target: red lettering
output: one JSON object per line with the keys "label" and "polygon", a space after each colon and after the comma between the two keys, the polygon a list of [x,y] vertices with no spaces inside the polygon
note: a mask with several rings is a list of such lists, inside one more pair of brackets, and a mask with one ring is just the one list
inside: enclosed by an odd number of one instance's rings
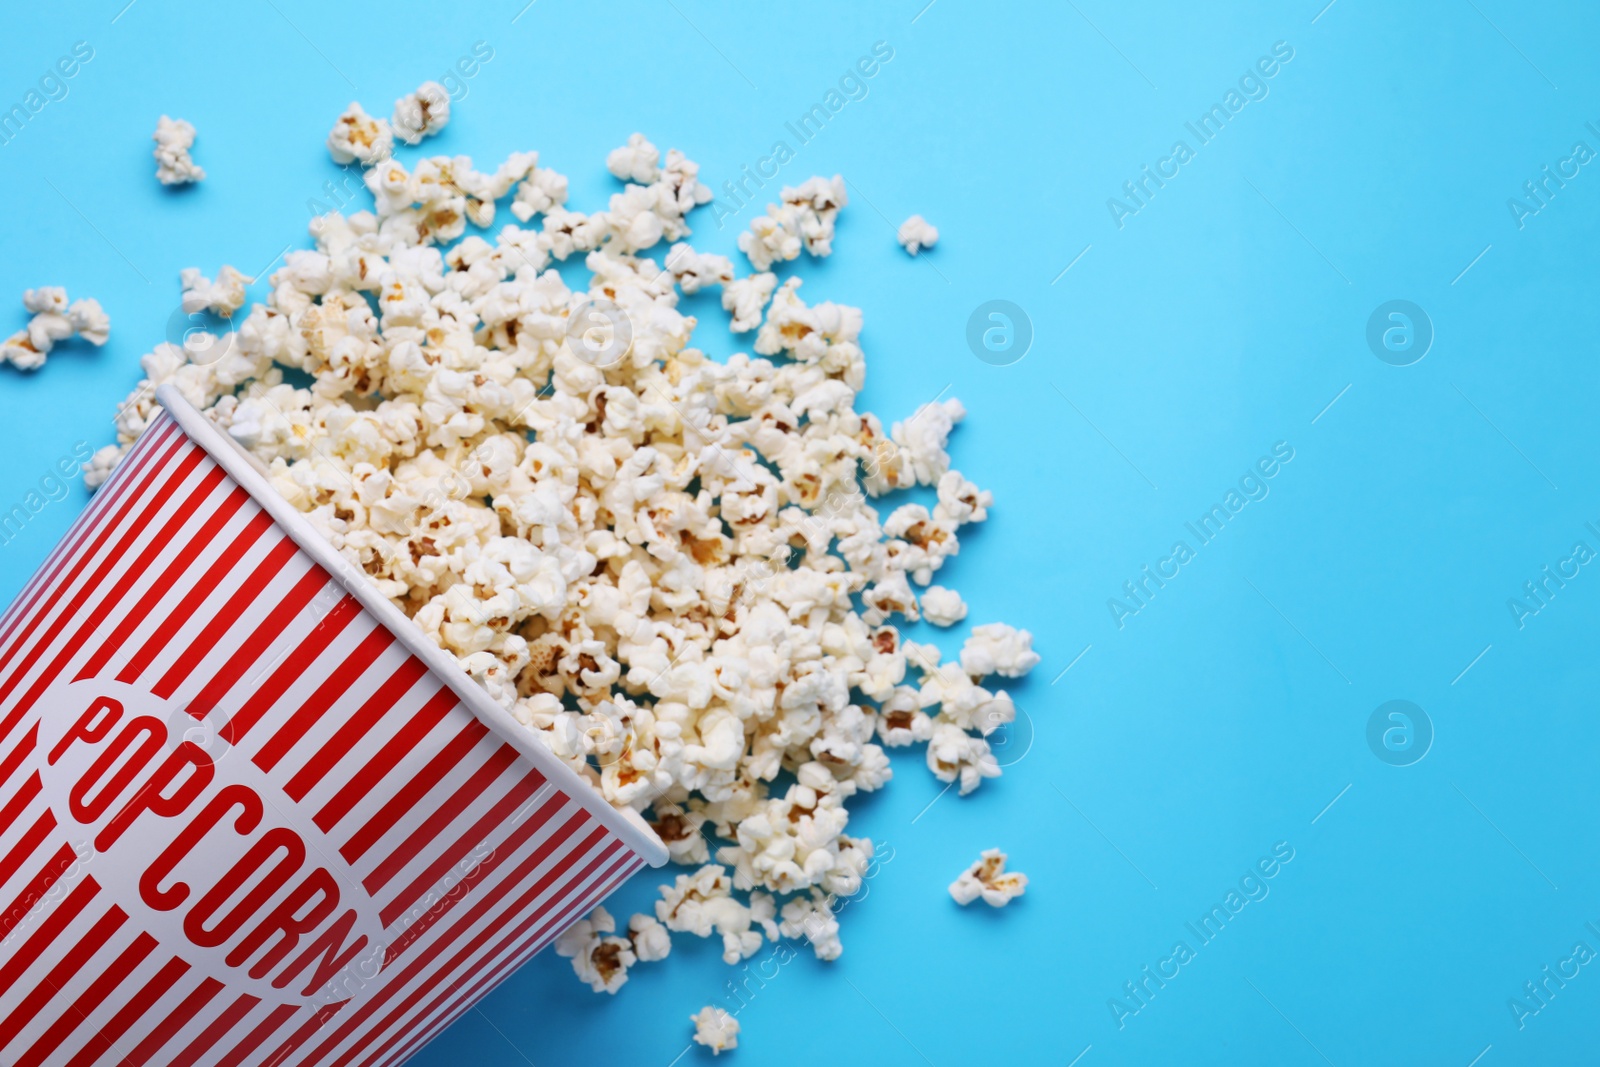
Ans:
{"label": "red lettering", "polygon": [[211,830],[225,819],[235,806],[241,809],[233,828],[241,835],[248,834],[260,823],[263,813],[263,804],[252,790],[242,785],[230,784],[222,788],[145,871],[140,880],[140,893],[145,902],[156,911],[169,911],[179,907],[191,892],[187,883],[178,882],[168,889],[160,889],[160,884]]}
{"label": "red lettering", "polygon": [[[80,823],[89,824],[99,819],[123,791],[139,774],[164,745],[166,734],[165,726],[160,720],[150,716],[142,716],[129,722],[107,746],[69,792],[69,806],[73,815]],[[105,783],[101,781],[131,747],[134,753]],[[98,785],[102,787],[92,798],[87,795]]]}
{"label": "red lettering", "polygon": [[[107,824],[96,837],[95,846],[98,851],[106,852],[145,810],[168,819],[180,815],[210,783],[214,776],[214,763],[202,749],[190,742],[184,742],[159,765],[141,789]],[[176,781],[181,773],[183,777],[170,797],[163,792]]]}
{"label": "red lettering", "polygon": [[[267,830],[184,918],[184,931],[192,942],[203,947],[219,947],[237,934],[247,920],[284,886],[305,861],[305,847],[297,833],[285,828],[277,827]],[[286,853],[216,925],[208,929],[206,923],[280,851]]]}
{"label": "red lettering", "polygon": [[[325,868],[314,869],[285,899],[228,954],[227,963],[231,966],[240,966],[271,941],[271,947],[250,969],[250,977],[260,979],[276,967],[296,946],[302,934],[308,934],[336,909],[340,896],[337,883]],[[298,914],[310,904],[304,915]]]}
{"label": "red lettering", "polygon": [[123,710],[122,703],[110,697],[99,697],[89,707],[49,754],[48,762],[52,767],[76,740],[92,744],[102,740],[116,722],[120,720]]}
{"label": "red lettering", "polygon": [[348,910],[277,976],[272,983],[275,988],[284,988],[316,961],[310,977],[302,991],[303,996],[312,996],[354,959],[368,943],[367,935],[361,935],[348,945],[343,945],[357,921],[357,911]]}

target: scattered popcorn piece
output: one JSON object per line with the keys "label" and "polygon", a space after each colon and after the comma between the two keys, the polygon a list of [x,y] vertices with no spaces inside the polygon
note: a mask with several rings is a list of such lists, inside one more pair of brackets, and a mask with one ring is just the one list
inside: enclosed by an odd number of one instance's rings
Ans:
{"label": "scattered popcorn piece", "polygon": [[840,958],[843,949],[839,937],[839,924],[828,895],[814,888],[807,896],[796,897],[784,905],[779,929],[783,936],[798,939],[803,938],[810,944],[816,957],[827,962]]}
{"label": "scattered popcorn piece", "polygon": [[891,539],[889,547],[895,558],[897,567],[910,574],[912,580],[923,586],[931,582],[933,573],[942,567],[945,560],[959,552],[958,524],[931,513],[921,504],[908,504],[894,510],[883,524],[883,533]]}
{"label": "scattered popcorn piece", "polygon": [[897,570],[862,593],[862,601],[867,609],[861,616],[868,626],[882,625],[891,614],[898,614],[910,621],[916,621],[921,617],[917,597],[912,593],[904,570]]}
{"label": "scattered popcorn piece", "polygon": [[555,941],[554,946],[558,955],[572,959],[574,972],[596,992],[616,993],[627,981],[628,971],[638,959],[629,939],[612,936],[616,928],[614,918],[602,907],[597,907],[589,917],[576,923]]}
{"label": "scattered popcorn piece", "polygon": [[640,133],[634,133],[629,138],[627,144],[612,151],[607,156],[606,165],[609,172],[618,179],[642,185],[652,184],[659,178],[660,172],[658,165],[660,158],[659,150]]}
{"label": "scattered popcorn piece", "polygon": [[[97,450],[83,466],[85,484],[91,490],[96,489],[107,480],[117,464],[130,446],[122,445],[107,445]],[[5,358],[10,359],[9,353]]]}
{"label": "scattered popcorn piece", "polygon": [[397,99],[390,123],[393,133],[408,144],[415,145],[427,137],[437,135],[449,123],[451,99],[449,92],[437,81],[428,81],[421,84],[415,91]]}
{"label": "scattered popcorn piece", "polygon": [[831,180],[813,176],[799,186],[782,188],[780,204],[768,205],[766,214],[753,219],[747,231],[739,236],[738,245],[757,272],[767,271],[774,262],[795,260],[803,250],[816,257],[829,256],[838,211],[849,202],[843,176],[836,175]]}
{"label": "scattered popcorn piece", "polygon": [[707,1005],[689,1019],[695,1024],[694,1042],[711,1049],[716,1056],[723,1051],[731,1051],[737,1047],[740,1023],[726,1010]]}
{"label": "scattered popcorn piece", "polygon": [[1007,854],[999,849],[988,849],[981,852],[981,858],[949,886],[950,896],[963,907],[980,898],[991,907],[1004,907],[1013,899],[1024,895],[1028,882],[1027,876],[1019,872],[1006,873]]}
{"label": "scattered popcorn piece", "polygon": [[673,886],[662,886],[662,898],[655,905],[657,919],[669,930],[690,933],[703,938],[716,934],[722,936],[724,948],[723,959],[731,965],[755,955],[763,942],[763,930],[752,929],[752,925],[763,926],[762,918],[770,920],[771,898],[762,894],[752,896],[752,906],[747,906],[732,896],[733,883],[723,866],[710,863],[691,875],[678,875]]}
{"label": "scattered popcorn piece", "polygon": [[628,929],[634,952],[639,962],[654,962],[664,959],[670,954],[671,944],[669,931],[654,916],[643,914],[635,914],[630,920]]}
{"label": "scattered popcorn piece", "polygon": [[774,209],[769,206],[769,215],[755,217],[747,231],[738,237],[738,246],[746,255],[753,268],[759,272],[769,270],[775,262],[795,260],[802,250],[797,223],[792,213],[785,215],[770,214]]}
{"label": "scattered popcorn piece", "polygon": [[962,667],[971,677],[980,678],[995,674],[1012,678],[1022,677],[1040,661],[1039,655],[1031,650],[1032,634],[1026,630],[1019,630],[1003,623],[992,623],[975,627],[964,645],[960,655]]}
{"label": "scattered popcorn piece", "polygon": [[920,601],[922,616],[931,624],[942,627],[950,627],[964,619],[968,612],[968,608],[958,592],[938,585],[931,585],[921,594]]}
{"label": "scattered popcorn piece", "polygon": [[394,132],[387,121],[369,116],[359,104],[353,101],[337,120],[327,138],[327,147],[334,162],[344,164],[359,162],[364,166],[370,167],[386,160],[392,155]]}
{"label": "scattered popcorn piece", "polygon": [[897,239],[910,255],[916,256],[921,249],[934,247],[938,240],[939,231],[918,214],[913,214],[898,228]]}
{"label": "scattered popcorn piece", "polygon": [[0,361],[8,362],[22,370],[32,371],[42,367],[57,343],[79,335],[98,348],[109,340],[110,319],[96,300],[88,298],[69,303],[65,288],[48,286],[24,291],[23,306],[32,316],[27,326],[0,343]]}
{"label": "scattered popcorn piece", "polygon": [[716,284],[726,287],[734,282],[732,262],[725,256],[697,252],[687,244],[680,242],[672,246],[664,263],[684,295],[691,295],[709,285]]}
{"label": "scattered popcorn piece", "polygon": [[950,399],[923,405],[907,421],[893,424],[891,438],[900,449],[910,478],[907,483],[895,486],[902,488],[912,485],[935,485],[949,469],[950,458],[945,450],[952,428],[965,417],[965,409],[958,399]]}
{"label": "scattered popcorn piece", "polygon": [[977,684],[954,662],[923,671],[923,682],[919,694],[919,703],[922,708],[938,707],[936,722],[952,724],[962,730],[976,730],[986,737],[1002,726],[1014,721],[1016,710],[1011,698],[1003,692],[992,693]]}
{"label": "scattered popcorn piece", "polygon": [[964,796],[977,789],[983,778],[999,777],[1001,771],[986,741],[971,735],[954,723],[939,721],[934,723],[927,751],[927,765],[938,780],[948,783],[959,782],[959,794]]}
{"label": "scattered popcorn piece", "polygon": [[164,185],[186,184],[200,181],[205,178],[205,171],[193,161],[189,152],[197,135],[194,126],[186,120],[174,120],[163,114],[159,119],[153,139],[156,143],[154,156],[158,163],[157,178]]}
{"label": "scattered popcorn piece", "polygon": [[0,346],[0,357],[20,369],[29,371],[39,369],[46,361],[48,350],[41,351],[33,344],[26,329],[7,338]]}
{"label": "scattered popcorn piece", "polygon": [[[528,222],[537,214],[547,214],[559,208],[565,203],[568,193],[568,181],[565,176],[546,168],[535,168],[526,176],[516,188],[516,194],[511,207],[511,212],[519,221]],[[547,250],[542,252],[546,257],[550,254]]]}
{"label": "scattered popcorn piece", "polygon": [[198,268],[184,268],[181,272],[182,295],[181,306],[186,313],[193,313],[208,310],[222,317],[230,317],[242,307],[246,299],[246,286],[254,282],[253,278],[244,275],[231,266],[224,264],[214,282],[206,278]]}
{"label": "scattered popcorn piece", "polygon": [[981,490],[957,471],[949,470],[940,476],[937,485],[938,503],[934,510],[935,517],[959,525],[987,521],[987,508],[993,504],[993,494],[986,490]]}
{"label": "scattered popcorn piece", "polygon": [[725,283],[722,300],[723,309],[732,312],[731,330],[736,333],[748,332],[761,325],[764,310],[777,286],[776,276],[768,271]]}
{"label": "scattered popcorn piece", "polygon": [[704,810],[686,809],[662,800],[654,808],[657,818],[651,825],[663,842],[667,845],[672,861],[680,865],[693,866],[704,865],[709,859],[708,843],[701,829],[708,819]]}
{"label": "scattered popcorn piece", "polygon": [[922,709],[920,694],[917,689],[901,685],[880,705],[877,727],[879,735],[885,745],[892,747],[902,747],[912,744],[928,741],[932,734],[932,720]]}
{"label": "scattered popcorn piece", "polygon": [[102,308],[98,301],[92,298],[83,298],[72,303],[68,308],[67,317],[76,334],[98,347],[108,342],[111,323],[109,316]]}
{"label": "scattered popcorn piece", "polygon": [[35,289],[24,290],[23,301],[24,309],[31,314],[46,314],[63,315],[67,313],[69,306],[65,288],[54,286],[46,286]]}
{"label": "scattered popcorn piece", "polygon": [[824,257],[831,254],[831,243],[838,211],[849,203],[843,176],[835,175],[832,180],[814,176],[794,189],[786,188],[781,192],[784,204],[796,210],[800,233],[806,252],[813,256]]}

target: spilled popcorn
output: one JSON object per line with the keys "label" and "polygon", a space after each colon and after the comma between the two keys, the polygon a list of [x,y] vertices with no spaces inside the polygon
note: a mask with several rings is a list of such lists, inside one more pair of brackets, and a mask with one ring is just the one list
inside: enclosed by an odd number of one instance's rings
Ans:
{"label": "spilled popcorn", "polygon": [[182,289],[181,308],[189,314],[208,310],[222,317],[230,317],[242,307],[246,300],[246,287],[255,280],[232,267],[224,264],[215,281],[206,278],[198,268],[184,268],[180,274]]}
{"label": "spilled popcorn", "polygon": [[712,1049],[714,1056],[736,1048],[740,1025],[728,1011],[707,1005],[697,1014],[689,1017],[695,1025],[694,1042]]}
{"label": "spilled popcorn", "polygon": [[920,607],[923,618],[931,624],[941,627],[951,627],[965,618],[969,609],[958,592],[938,585],[932,585],[922,593]]}
{"label": "spilled popcorn", "polygon": [[[386,120],[370,117],[358,103],[352,102],[344,113],[338,118],[327,139],[327,146],[332,159],[339,164],[358,162],[370,166],[388,158],[393,151],[394,131]],[[403,97],[397,104],[397,113],[404,102]]]}
{"label": "spilled popcorn", "polygon": [[981,858],[949,886],[950,895],[958,904],[965,906],[980,898],[991,907],[1004,907],[1013,899],[1024,895],[1028,882],[1027,876],[1019,872],[1006,873],[1007,854],[998,849],[988,849],[981,852]]}
{"label": "spilled popcorn", "polygon": [[815,176],[797,187],[781,189],[781,203],[768,206],[766,215],[755,218],[747,231],[739,236],[738,245],[756,271],[767,271],[773,263],[796,260],[803,249],[812,256],[824,257],[830,254],[838,211],[849,202],[842,176],[836,175],[830,180]]}
{"label": "spilled popcorn", "polygon": [[190,154],[196,135],[195,126],[184,120],[174,120],[165,115],[161,115],[153,139],[157,145],[153,153],[158,165],[157,174],[158,181],[164,185],[174,185],[198,182],[205,178],[205,171],[193,161]]}
{"label": "spilled popcorn", "polygon": [[[949,466],[948,437],[967,412],[956,400],[929,403],[890,428],[855,404],[866,374],[860,309],[801,298],[801,280],[771,274],[774,263],[829,254],[845,182],[816,177],[790,189],[738,241],[755,273],[737,278],[731,260],[692,249],[688,214],[711,199],[694,162],[634,135],[605,161],[623,185],[602,211],[570,209],[567,179],[527,151],[484,173],[465,156],[420,158],[409,167],[391,157],[395,129],[352,104],[327,139],[335,160],[364,162],[374,210],[314,219],[312,248],[291,252],[225,341],[191,332],[184,347],[163,343],[141,360],[146,377],[118,414],[116,440],[91,458],[85,481],[98,486],[157,414],[152,387],[169,382],[267,466],[274,486],[507,710],[615,806],[644,812],[684,871],[624,929],[602,908],[561,936],[556,949],[593,990],[615,993],[635,965],[668,956],[672,934],[718,939],[730,965],[783,938],[806,940],[824,961],[841,955],[837,902],[858,892],[875,854],[873,841],[848,834],[851,798],[883,787],[894,774],[884,748],[925,744],[929,771],[967,794],[1001,771],[986,738],[1017,715],[1012,699],[986,677],[1018,678],[1037,662],[1028,632],[997,624],[976,627],[956,661],[903,639],[896,621],[960,622],[968,610],[956,592],[925,586],[959,549],[962,528],[985,520],[993,498]],[[713,358],[695,342],[697,319],[679,310],[680,295],[715,288],[752,350]],[[243,278],[227,268],[215,282],[185,271],[185,302],[226,313]],[[696,1016],[697,1040],[732,1049],[738,1023],[710,1008]],[[555,265],[580,256],[591,275],[585,288],[570,289]],[[876,509],[873,498],[921,487],[926,502]],[[467,229],[494,225],[504,200],[513,219],[489,237]]]}
{"label": "spilled popcorn", "polygon": [[939,231],[919,215],[911,215],[897,230],[897,240],[910,255],[915,256],[923,249],[934,247],[939,237]]}
{"label": "spilled popcorn", "polygon": [[660,961],[670,953],[670,936],[662,925],[650,916],[634,915],[624,937],[615,936],[616,922],[605,908],[597,907],[589,917],[578,922],[556,940],[554,947],[558,955],[572,959],[574,972],[596,992],[614,993],[627,979],[627,970],[637,962]]}
{"label": "spilled popcorn", "polygon": [[437,135],[448,124],[450,117],[450,97],[448,91],[436,80],[423,83],[417,90],[397,100],[391,120],[391,126],[395,134],[407,144],[417,144],[426,137]]}
{"label": "spilled popcorn", "polygon": [[27,326],[0,343],[0,361],[8,362],[22,370],[35,370],[43,366],[56,343],[78,336],[99,348],[109,340],[110,320],[96,299],[87,298],[69,303],[65,289],[58,287],[42,287],[24,291],[23,306],[32,316]]}

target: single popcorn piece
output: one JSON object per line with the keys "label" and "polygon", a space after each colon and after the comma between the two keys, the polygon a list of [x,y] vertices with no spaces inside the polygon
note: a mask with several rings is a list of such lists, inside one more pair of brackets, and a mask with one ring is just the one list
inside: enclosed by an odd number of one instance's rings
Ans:
{"label": "single popcorn piece", "polygon": [[732,313],[731,331],[741,333],[756,329],[762,322],[763,312],[777,287],[776,274],[765,272],[725,283],[722,300],[723,308]]}
{"label": "single popcorn piece", "polygon": [[83,466],[85,484],[91,490],[96,489],[106,481],[126,451],[128,446],[108,445],[97,450]]}
{"label": "single popcorn piece", "polygon": [[923,405],[907,421],[894,423],[890,437],[899,448],[909,479],[895,487],[906,488],[912,485],[935,485],[949,469],[950,458],[945,449],[954,426],[965,417],[966,410],[959,400],[952,398]]}
{"label": "single popcorn piece", "polygon": [[931,738],[933,725],[932,720],[922,709],[920,693],[917,689],[906,686],[898,686],[880,706],[877,727],[879,735],[885,746],[900,747],[927,741]]}
{"label": "single popcorn piece", "polygon": [[868,626],[879,626],[895,613],[910,621],[916,621],[921,617],[918,600],[911,589],[904,571],[897,570],[862,593],[862,601],[867,610],[861,616]]}
{"label": "single popcorn piece", "polygon": [[670,933],[654,916],[643,914],[635,914],[630,920],[628,929],[634,952],[639,962],[654,962],[667,958],[671,949]]}
{"label": "single popcorn piece", "polygon": [[451,100],[449,92],[437,81],[428,81],[421,84],[415,91],[397,99],[390,123],[394,135],[411,145],[419,144],[424,138],[436,135],[449,123]]}
{"label": "single popcorn piece", "polygon": [[949,886],[949,893],[954,900],[963,907],[980,898],[991,907],[1004,907],[1013,899],[1023,895],[1028,884],[1028,876],[1019,872],[1006,872],[1007,854],[999,849],[988,849],[981,852],[981,858]]}
{"label": "single popcorn piece", "polygon": [[157,178],[164,185],[176,185],[198,182],[205,178],[205,171],[193,161],[190,154],[196,135],[195,126],[184,120],[174,120],[163,114],[159,119],[153,138],[157,145],[153,153],[158,165]]}
{"label": "single popcorn piece", "polygon": [[959,783],[959,794],[965,796],[977,789],[984,778],[998,777],[1001,771],[986,741],[968,734],[962,727],[952,722],[937,721],[933,724],[927,751],[927,765],[936,778],[947,783]]}
{"label": "single popcorn piece", "polygon": [[92,298],[85,298],[73,302],[68,308],[67,316],[73,330],[80,337],[98,347],[108,343],[111,323],[109,316],[102,308],[98,301]]}
{"label": "single popcorn piece", "polygon": [[616,993],[627,981],[629,969],[637,962],[638,958],[629,939],[614,936],[615,920],[603,907],[597,907],[589,917],[576,923],[555,941],[554,946],[558,955],[572,959],[574,972],[596,992]]}
{"label": "single popcorn piece", "polygon": [[642,185],[653,184],[661,174],[658,165],[660,158],[659,150],[640,133],[633,133],[626,144],[610,152],[606,161],[607,170],[618,179]]}
{"label": "single popcorn piece", "polygon": [[47,286],[24,291],[22,302],[25,310],[34,315],[44,314],[65,315],[69,308],[67,293],[63,287]]}
{"label": "single popcorn piece", "polygon": [[327,138],[327,147],[334,162],[344,164],[359,162],[364,166],[370,167],[386,160],[392,155],[394,132],[386,120],[369,116],[358,102],[352,102],[336,121]]}
{"label": "single popcorn piece", "polygon": [[920,215],[913,214],[899,228],[897,234],[898,241],[910,255],[915,256],[923,249],[934,247],[938,240],[939,231],[931,225]]}
{"label": "single popcorn piece", "polygon": [[1032,634],[1026,630],[1019,630],[1003,623],[992,623],[975,627],[963,647],[960,657],[962,668],[976,680],[993,674],[1016,679],[1026,674],[1040,661],[1039,655],[1031,650]]}
{"label": "single popcorn piece", "polygon": [[704,810],[686,809],[666,801],[655,803],[656,819],[651,825],[668,849],[673,862],[687,866],[703,865],[709,861],[708,843],[701,829],[708,819]]}
{"label": "single popcorn piece", "polygon": [[958,592],[938,585],[931,585],[921,594],[920,601],[922,617],[932,624],[941,627],[950,627],[963,620],[968,612],[968,608]]}
{"label": "single popcorn piece", "polygon": [[993,504],[993,494],[986,490],[981,490],[957,471],[947,470],[937,481],[937,497],[939,501],[934,510],[934,517],[953,522],[958,525],[987,521],[987,508]]}
{"label": "single popcorn piece", "polygon": [[684,294],[691,295],[712,284],[726,287],[734,282],[733,264],[727,257],[708,253],[698,253],[685,242],[672,245],[664,264]]}
{"label": "single popcorn piece", "polygon": [[27,330],[22,330],[0,343],[0,358],[21,370],[30,371],[38,369],[47,361],[48,349],[42,351],[32,343]]}
{"label": "single popcorn piece", "polygon": [[208,310],[222,317],[230,317],[242,307],[246,300],[246,287],[256,279],[244,275],[231,266],[224,264],[214,282],[206,278],[198,268],[185,268],[180,272],[183,291],[181,305],[184,312],[193,313]]}
{"label": "single popcorn piece", "polygon": [[728,1011],[712,1006],[707,1006],[689,1018],[695,1024],[694,1041],[702,1046],[710,1048],[715,1055],[735,1049],[740,1028],[738,1021]]}
{"label": "single popcorn piece", "polygon": [[784,937],[804,940],[810,944],[816,957],[821,960],[830,961],[838,959],[844,950],[839,938],[839,923],[832,907],[829,895],[817,889],[812,889],[808,896],[797,897],[783,906],[779,928]]}

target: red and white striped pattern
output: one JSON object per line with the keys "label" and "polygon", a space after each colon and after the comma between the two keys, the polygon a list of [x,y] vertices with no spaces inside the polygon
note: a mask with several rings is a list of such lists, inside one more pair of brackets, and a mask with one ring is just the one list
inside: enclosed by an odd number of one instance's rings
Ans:
{"label": "red and white striped pattern", "polygon": [[[175,1067],[316,1064],[376,1067],[402,1061],[645,863],[620,838],[473,714],[450,689],[287,536],[265,511],[164,412],[0,620],[0,1062],[12,1067],[169,1064]],[[338,851],[336,876],[368,895],[385,931],[384,969],[346,1001],[321,1004],[242,993],[186,944],[141,928],[122,906],[139,874],[85,851],[41,787],[41,695],[82,679],[112,680],[139,688],[218,727],[231,749],[215,764],[219,782],[235,761],[248,760],[278,792],[264,801],[318,828]]]}

